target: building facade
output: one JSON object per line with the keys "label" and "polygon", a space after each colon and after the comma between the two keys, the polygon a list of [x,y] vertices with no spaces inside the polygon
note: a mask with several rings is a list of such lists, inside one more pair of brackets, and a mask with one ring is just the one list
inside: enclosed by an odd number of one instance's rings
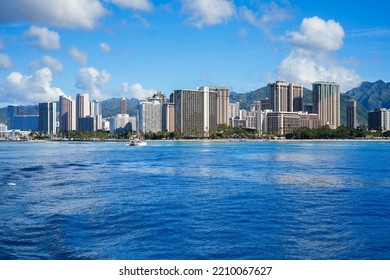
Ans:
{"label": "building facade", "polygon": [[275,81],[277,82],[268,84],[268,91],[269,95],[270,109],[276,112],[280,111],[287,112],[295,112],[303,110],[303,86],[299,84],[295,84],[289,83],[282,81]]}
{"label": "building facade", "polygon": [[118,114],[115,116],[110,118],[109,124],[110,128],[110,133],[114,133],[122,131],[136,131],[136,117],[131,117],[127,114]]}
{"label": "building facade", "polygon": [[144,133],[151,132],[155,133],[163,131],[162,126],[163,115],[162,114],[163,104],[163,100],[159,98],[150,98],[146,101],[141,101],[139,105],[139,131],[142,131]]}
{"label": "building facade", "polygon": [[313,113],[318,114],[321,121],[321,125],[329,125],[330,128],[334,129],[340,126],[340,87],[337,83],[331,82],[325,82],[321,81],[319,82],[313,83]]}
{"label": "building facade", "polygon": [[189,90],[183,89],[174,91],[173,96],[175,107],[175,131],[183,134],[186,136],[194,136],[199,137],[208,136],[211,131],[216,131],[217,127],[217,92],[207,87],[202,87],[194,90]]}
{"label": "building facade", "polygon": [[80,118],[84,118],[90,116],[91,112],[90,109],[89,94],[85,93],[81,94],[77,94],[76,101],[76,130],[81,130]]}
{"label": "building facade", "polygon": [[120,103],[120,114],[123,114],[121,115],[127,114],[127,102],[126,98],[121,98]]}
{"label": "building facade", "polygon": [[102,130],[103,128],[102,111],[102,107],[100,102],[96,100],[92,101],[90,103],[91,116],[94,117],[94,124],[95,130]]}
{"label": "building facade", "polygon": [[390,130],[390,109],[380,108],[378,108],[373,111],[368,113],[368,125],[369,129],[375,130],[386,131]]}
{"label": "building facade", "polygon": [[175,130],[175,123],[174,119],[175,113],[175,107],[173,103],[164,103],[162,109],[162,131],[167,132],[174,132]]}
{"label": "building facade", "polygon": [[347,123],[347,127],[352,129],[356,129],[357,127],[357,122],[356,105],[356,101],[353,99],[346,101],[346,105]]}
{"label": "building facade", "polygon": [[216,92],[217,102],[217,125],[222,124],[224,124],[229,125],[230,111],[229,93],[229,89],[224,87],[213,87],[215,88],[210,88],[210,91],[214,91]]}
{"label": "building facade", "polygon": [[60,96],[59,99],[59,132],[64,132],[76,130],[76,104],[74,100],[69,96]]}
{"label": "building facade", "polygon": [[55,135],[57,132],[57,107],[55,102],[52,102],[48,103],[39,103],[39,118],[38,129],[51,136],[51,135]]}
{"label": "building facade", "polygon": [[7,121],[8,127],[10,130],[15,129],[14,125],[13,124],[13,118],[18,115],[20,114],[20,108],[19,106],[9,105],[11,106],[7,106]]}

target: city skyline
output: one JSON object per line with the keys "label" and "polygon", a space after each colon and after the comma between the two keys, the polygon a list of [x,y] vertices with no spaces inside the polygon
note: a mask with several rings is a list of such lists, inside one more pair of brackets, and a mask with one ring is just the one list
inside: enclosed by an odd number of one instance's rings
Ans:
{"label": "city skyline", "polygon": [[342,92],[359,85],[362,80],[390,80],[386,70],[389,63],[388,49],[390,34],[389,20],[386,15],[386,3],[375,1],[368,7],[365,3],[358,2],[353,5],[331,1],[324,3],[306,3],[302,1],[264,1],[257,3],[221,0],[211,2],[202,0],[190,1],[97,1],[68,1],[55,5],[73,13],[55,14],[55,7],[44,5],[44,1],[36,1],[32,7],[24,0],[0,3],[0,108],[10,104],[28,105],[57,100],[59,94],[74,96],[80,93],[89,93],[92,99],[104,100],[115,96],[142,99],[160,91],[167,94],[186,85],[191,89],[205,84],[227,87],[236,92],[246,92],[278,80],[284,80],[302,84],[308,89],[313,82],[322,80],[338,82]]}

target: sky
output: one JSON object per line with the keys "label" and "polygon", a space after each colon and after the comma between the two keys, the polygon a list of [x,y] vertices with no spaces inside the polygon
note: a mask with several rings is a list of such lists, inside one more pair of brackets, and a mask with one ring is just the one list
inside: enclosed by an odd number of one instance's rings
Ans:
{"label": "sky", "polygon": [[176,89],[191,89],[200,86],[226,86],[232,91],[243,93],[255,90],[277,80],[299,83],[310,89],[314,81],[333,81],[340,84],[343,93],[365,81],[390,80],[390,20],[387,2],[382,0],[362,1],[319,1],[289,0],[262,1],[224,0],[177,0],[171,1],[137,0],[71,0],[63,1],[41,0],[0,0],[0,106],[15,105],[27,105],[58,100],[59,95],[69,95],[75,98],[78,93],[89,93],[92,99],[103,100],[115,97],[122,97],[143,99],[158,91],[168,95]]}

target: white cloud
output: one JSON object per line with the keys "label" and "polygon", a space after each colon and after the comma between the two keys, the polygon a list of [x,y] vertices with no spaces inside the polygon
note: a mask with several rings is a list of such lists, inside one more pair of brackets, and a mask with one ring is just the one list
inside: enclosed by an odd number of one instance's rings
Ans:
{"label": "white cloud", "polygon": [[13,66],[13,64],[11,60],[8,55],[4,54],[0,54],[0,70],[8,69],[9,68]]}
{"label": "white cloud", "polygon": [[135,99],[143,100],[149,97],[152,97],[156,92],[157,94],[157,90],[149,89],[144,89],[142,85],[138,83],[132,84],[130,87],[129,84],[127,82],[123,82],[125,83],[122,83],[122,89],[123,93],[127,94],[130,98],[137,98]]}
{"label": "white cloud", "polygon": [[47,102],[54,101],[58,99],[59,95],[63,95],[64,93],[60,88],[52,87],[51,83],[52,81],[52,73],[49,68],[43,68],[38,70],[31,75],[24,75],[18,72],[13,72],[6,77],[2,83],[0,90],[0,95],[1,99],[5,102],[16,102],[20,104],[27,104],[43,102]]}
{"label": "white cloud", "polygon": [[283,7],[274,2],[269,3],[271,4],[262,4],[260,13],[256,13],[245,6],[239,8],[239,13],[240,17],[254,26],[266,32],[269,32],[272,26],[278,23],[283,22],[292,18],[292,12],[293,10],[287,1],[287,7]]}
{"label": "white cloud", "polygon": [[281,79],[297,83],[301,83],[306,87],[311,88],[312,83],[318,81],[330,81],[337,82],[341,87],[341,91],[345,92],[350,89],[357,86],[361,83],[362,79],[353,69],[349,69],[341,64],[341,62],[332,56],[332,52],[340,49],[343,45],[344,32],[341,25],[332,20],[325,21],[317,17],[305,18],[302,22],[301,27],[299,32],[288,32],[293,44],[293,48],[290,53],[280,64],[278,68],[278,75]]}
{"label": "white cloud", "polygon": [[93,99],[97,99],[101,100],[104,99],[105,95],[102,91],[105,84],[109,82],[112,75],[105,71],[106,70],[99,71],[93,67],[85,67],[80,69],[77,76],[76,87],[90,94]]}
{"label": "white cloud", "polygon": [[87,53],[84,52],[79,50],[77,47],[73,46],[74,47],[71,47],[69,51],[69,55],[79,64],[84,66],[88,64],[88,57]]}
{"label": "white cloud", "polygon": [[321,50],[324,51],[334,51],[339,49],[342,47],[345,34],[343,29],[341,25],[333,20],[326,21],[318,17],[312,17],[303,19],[299,32],[292,32],[288,33],[291,37],[291,41],[296,45],[304,48]]}
{"label": "white cloud", "polygon": [[188,22],[189,24],[199,28],[209,25],[214,25],[222,23],[228,21],[235,13],[235,7],[232,1],[224,0],[215,0],[211,1],[207,0],[182,0],[182,11],[189,15]]}
{"label": "white cloud", "polygon": [[50,31],[48,28],[44,27],[31,26],[29,30],[24,33],[24,36],[31,39],[30,44],[30,46],[35,47],[39,49],[44,51],[51,50],[60,49],[60,37],[58,33],[53,31]]}
{"label": "white cloud", "polygon": [[47,55],[43,57],[43,64],[54,72],[59,73],[61,73],[63,70],[63,64],[57,59],[53,57]]}
{"label": "white cloud", "polygon": [[106,0],[120,7],[125,8],[133,9],[143,11],[151,11],[153,7],[149,0]]}
{"label": "white cloud", "polygon": [[54,26],[69,28],[82,28],[91,29],[96,26],[100,18],[108,14],[108,12],[99,0],[70,0],[62,1],[42,0],[15,0],[11,1],[0,1],[0,22],[29,22],[35,24],[46,24]]}
{"label": "white cloud", "polygon": [[100,48],[103,52],[108,53],[110,52],[110,48],[111,49],[109,44],[105,43],[100,43]]}
{"label": "white cloud", "polygon": [[344,92],[359,85],[362,80],[356,72],[334,62],[332,58],[326,55],[321,56],[312,52],[299,49],[294,49],[281,63],[278,70],[280,78],[284,80],[300,83],[302,83],[305,87],[310,88],[312,83],[318,81],[331,81],[336,82],[341,85],[341,90]]}

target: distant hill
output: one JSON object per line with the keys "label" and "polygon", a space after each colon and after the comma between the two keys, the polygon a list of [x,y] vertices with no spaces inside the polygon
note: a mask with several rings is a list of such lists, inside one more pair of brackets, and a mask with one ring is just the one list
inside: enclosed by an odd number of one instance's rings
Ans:
{"label": "distant hill", "polygon": [[[105,118],[113,116],[120,113],[120,102],[121,98],[112,98],[101,102],[102,104],[102,110],[103,118]],[[126,111],[130,116],[134,116],[136,115],[137,105],[139,104],[139,100],[134,98],[130,99],[127,99],[127,106]]]}
{"label": "distant hill", "polygon": [[360,83],[362,84],[359,87],[352,89],[344,94],[349,98],[354,99],[362,105],[366,110],[371,111],[377,108],[386,108],[390,109],[390,83],[386,83],[381,80],[379,80],[373,83],[367,82]]}

